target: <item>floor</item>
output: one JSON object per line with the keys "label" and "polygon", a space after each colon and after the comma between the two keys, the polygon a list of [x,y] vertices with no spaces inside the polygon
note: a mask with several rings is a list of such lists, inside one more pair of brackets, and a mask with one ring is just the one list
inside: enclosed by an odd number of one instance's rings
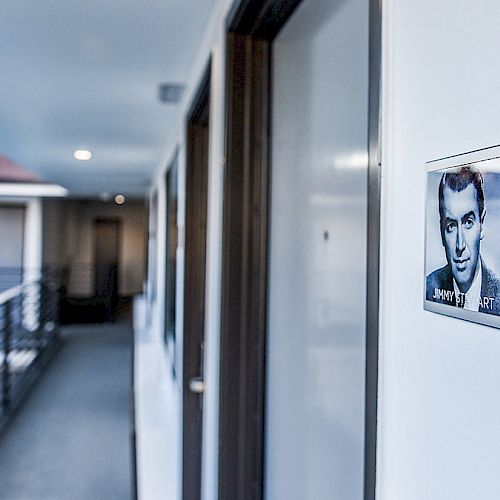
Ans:
{"label": "floor", "polygon": [[113,324],[66,327],[63,331],[63,345],[34,387],[26,400],[0,437],[0,500],[129,500],[131,496],[131,454],[129,400],[131,382],[132,326],[128,320]]}

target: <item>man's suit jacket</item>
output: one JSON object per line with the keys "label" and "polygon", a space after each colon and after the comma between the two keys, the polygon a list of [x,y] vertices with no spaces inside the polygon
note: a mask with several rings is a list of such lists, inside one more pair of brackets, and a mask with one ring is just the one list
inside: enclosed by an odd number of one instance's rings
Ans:
{"label": "man's suit jacket", "polygon": [[[448,298],[443,297],[435,298],[433,296],[436,288],[442,290],[454,292],[453,279],[452,271],[450,266],[446,265],[427,276],[426,283],[426,298],[431,301],[456,306],[455,298],[455,294],[447,294]],[[491,314],[500,315],[500,281],[486,265],[481,257],[482,273],[481,298],[488,298],[495,297],[490,307],[479,306],[479,312]]]}

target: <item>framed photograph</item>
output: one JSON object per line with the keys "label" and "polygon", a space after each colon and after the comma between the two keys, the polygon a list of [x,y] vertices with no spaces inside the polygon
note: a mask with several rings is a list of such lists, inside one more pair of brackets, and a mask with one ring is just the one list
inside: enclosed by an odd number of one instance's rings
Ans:
{"label": "framed photograph", "polygon": [[430,311],[500,328],[500,145],[428,162],[427,169],[424,308]]}

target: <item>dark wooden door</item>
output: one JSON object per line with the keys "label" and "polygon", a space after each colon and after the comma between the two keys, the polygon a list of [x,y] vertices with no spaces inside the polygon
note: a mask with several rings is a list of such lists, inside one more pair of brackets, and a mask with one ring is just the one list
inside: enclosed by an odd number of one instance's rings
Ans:
{"label": "dark wooden door", "polygon": [[207,193],[209,132],[208,109],[209,85],[209,76],[208,71],[194,103],[188,124],[187,137],[186,206],[185,237],[185,282],[184,315],[183,372],[183,500],[199,500],[201,495],[202,422],[203,418],[203,396],[204,384],[203,380],[205,309],[205,291],[207,212]]}
{"label": "dark wooden door", "polygon": [[118,267],[120,248],[120,242],[121,224],[119,220],[113,219],[96,219],[94,224],[95,248],[94,274],[95,292],[95,296],[99,304],[103,310],[104,320],[114,319],[113,318],[118,298]]}

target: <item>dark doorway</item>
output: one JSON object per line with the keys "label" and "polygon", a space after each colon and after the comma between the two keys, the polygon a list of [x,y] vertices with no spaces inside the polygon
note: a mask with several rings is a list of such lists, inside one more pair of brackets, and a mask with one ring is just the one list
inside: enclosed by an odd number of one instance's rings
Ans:
{"label": "dark doorway", "polygon": [[94,223],[95,258],[94,265],[94,270],[95,298],[101,310],[102,307],[103,320],[113,320],[118,300],[118,268],[120,248],[121,222],[117,219],[96,219]]}
{"label": "dark doorway", "polygon": [[201,495],[201,472],[203,401],[203,363],[205,296],[207,209],[207,191],[209,140],[209,91],[210,73],[208,68],[206,72],[190,112],[187,130],[186,212],[185,231],[185,275],[183,366],[183,500],[198,500]]}

